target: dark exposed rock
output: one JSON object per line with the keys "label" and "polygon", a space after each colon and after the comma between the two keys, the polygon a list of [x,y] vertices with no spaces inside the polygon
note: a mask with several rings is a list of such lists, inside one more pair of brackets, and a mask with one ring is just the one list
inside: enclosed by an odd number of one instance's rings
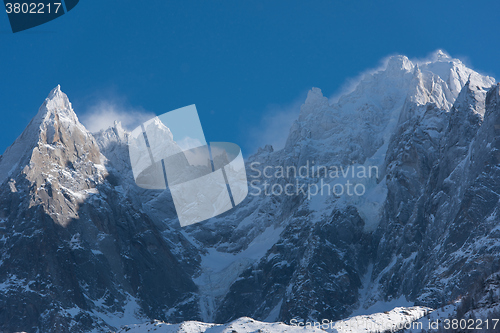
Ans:
{"label": "dark exposed rock", "polygon": [[249,180],[261,185],[249,190],[253,192],[265,184],[282,186],[299,181],[306,185],[318,183],[319,176],[263,175],[264,167],[303,167],[309,165],[376,165],[381,172],[364,183],[368,191],[365,197],[333,196],[307,198],[307,194],[277,195],[250,195],[238,207],[210,220],[180,229],[169,191],[145,190],[135,186],[130,166],[127,143],[129,133],[117,123],[106,131],[91,134],[80,124],[68,100],[58,87],[54,89],[24,132],[0,159],[0,331],[73,332],[113,329],[120,325],[156,319],[172,322],[195,320],[226,322],[244,315],[267,321],[296,319],[340,319],[375,303],[398,299],[436,307],[467,293],[480,278],[490,276],[500,269],[499,195],[500,191],[500,87],[489,88],[494,81],[467,68],[460,62],[441,53],[435,62],[414,64],[404,56],[391,57],[385,69],[364,77],[355,89],[331,106],[316,87],[310,93],[282,151],[267,146],[246,161]]}

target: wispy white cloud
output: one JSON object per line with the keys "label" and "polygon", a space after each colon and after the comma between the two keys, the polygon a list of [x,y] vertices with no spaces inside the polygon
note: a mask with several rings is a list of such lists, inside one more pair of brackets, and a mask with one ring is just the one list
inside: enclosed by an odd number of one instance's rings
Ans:
{"label": "wispy white cloud", "polygon": [[154,117],[156,115],[141,108],[136,108],[125,106],[121,103],[113,100],[101,100],[92,106],[80,117],[81,121],[90,132],[97,132],[114,125],[114,121],[119,121],[125,129],[131,130],[138,126],[142,123]]}
{"label": "wispy white cloud", "polygon": [[[391,57],[401,55],[405,55],[401,53],[395,53],[386,56],[381,59],[376,67],[365,70],[361,72],[357,75],[351,78],[347,78],[340,88],[333,94],[329,98],[330,105],[337,102],[341,96],[346,95],[353,92],[362,80],[367,76],[372,75],[387,68],[388,62]],[[440,52],[446,56],[450,56],[445,50],[441,49],[437,49],[429,54],[423,58],[410,58],[409,60],[416,64],[421,64],[436,61],[438,57],[438,52]]]}
{"label": "wispy white cloud", "polygon": [[259,125],[249,130],[248,141],[249,141],[247,145],[251,150],[255,151],[260,147],[270,144],[276,150],[282,149],[285,145],[290,129],[294,121],[298,118],[300,111],[300,107],[304,102],[308,92],[303,92],[293,101],[285,105],[279,105],[273,104],[268,106],[266,111],[260,120]]}
{"label": "wispy white cloud", "polygon": [[[255,151],[258,147],[262,147],[270,143],[276,151],[283,148],[288,137],[289,131],[293,123],[299,116],[301,105],[305,102],[307,95],[307,91],[304,91],[293,101],[285,105],[269,105],[266,111],[262,117],[258,127],[250,129],[248,148]],[[330,104],[336,103],[341,96],[348,94],[355,90],[359,83],[366,75],[370,75],[386,68],[388,60],[392,56],[387,56],[380,61],[377,67],[364,71],[352,78],[348,78],[342,86],[333,94],[329,98]]]}
{"label": "wispy white cloud", "polygon": [[332,104],[337,103],[340,97],[344,95],[347,95],[353,92],[359,84],[366,76],[371,75],[387,68],[387,63],[391,57],[398,54],[393,54],[385,57],[381,59],[376,67],[365,70],[361,72],[357,75],[353,77],[345,79],[345,81],[337,91],[329,97],[329,103]]}
{"label": "wispy white cloud", "polygon": [[[288,137],[289,131],[293,123],[299,116],[301,105],[305,102],[307,95],[306,90],[293,101],[285,105],[272,105],[268,106],[267,110],[262,117],[258,127],[252,128],[248,137],[250,142],[247,146],[255,151],[258,147],[262,147],[270,143],[276,151],[283,148]],[[362,72],[353,78],[348,78],[342,86],[333,94],[329,98],[330,104],[336,103],[341,96],[351,93],[356,88],[359,83],[366,75],[370,75],[386,68],[388,60],[392,55],[382,58],[377,67]]]}
{"label": "wispy white cloud", "polygon": [[430,62],[436,61],[438,57],[440,52],[447,56],[451,58],[460,60],[465,66],[475,71],[484,76],[496,77],[494,73],[477,68],[473,65],[472,61],[468,55],[460,54],[456,54],[452,55],[445,50],[441,48],[434,51],[429,54],[423,58],[410,58],[411,61],[415,63],[420,65],[425,63]]}
{"label": "wispy white cloud", "polygon": [[[252,128],[249,130],[247,147],[254,151],[270,143],[276,151],[284,147],[291,126],[298,117],[300,111],[300,107],[306,99],[307,92],[304,92],[293,101],[285,105],[270,105],[262,117],[259,126]],[[361,72],[357,75],[351,78],[347,78],[342,86],[333,94],[329,98],[329,104],[337,103],[340,97],[348,94],[354,91],[361,81],[367,76],[386,69],[389,59],[394,56],[403,54],[396,53],[387,56],[381,59],[377,66]],[[431,61],[436,61],[440,51],[445,55],[450,56],[444,49],[432,51],[426,56],[422,58],[410,58],[411,62],[419,64]],[[461,59],[465,58],[465,63],[470,63],[466,57],[458,57]]]}

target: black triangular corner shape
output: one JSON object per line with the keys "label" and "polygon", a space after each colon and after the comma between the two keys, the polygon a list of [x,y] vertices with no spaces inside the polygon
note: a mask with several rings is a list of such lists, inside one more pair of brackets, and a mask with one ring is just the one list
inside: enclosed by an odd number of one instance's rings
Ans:
{"label": "black triangular corner shape", "polygon": [[66,11],[68,12],[76,6],[79,2],[79,0],[64,0],[65,2],[66,7]]}

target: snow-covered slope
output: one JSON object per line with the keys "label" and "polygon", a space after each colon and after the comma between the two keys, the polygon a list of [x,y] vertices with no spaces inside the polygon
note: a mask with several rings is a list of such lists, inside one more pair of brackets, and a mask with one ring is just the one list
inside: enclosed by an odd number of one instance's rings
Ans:
{"label": "snow-covered slope", "polygon": [[465,328],[471,331],[479,331],[487,333],[492,333],[500,331],[500,274],[493,274],[485,279],[478,280],[466,295],[428,314],[407,327],[402,333],[418,333],[431,332],[440,330],[445,331],[453,331],[464,332]]}
{"label": "snow-covered slope", "polygon": [[[365,75],[353,90],[331,104],[317,87],[310,91],[290,132],[284,149],[276,151],[268,145],[246,160],[251,193],[240,205],[225,214],[185,228],[180,228],[169,191],[147,190],[136,187],[131,170],[127,144],[130,134],[117,123],[107,130],[91,134],[79,122],[67,98],[58,87],[53,90],[28,127],[0,158],[0,330],[56,332],[117,329],[123,324],[139,324],[156,319],[174,324],[190,320],[225,323],[247,316],[265,322],[296,320],[319,321],[325,318],[337,322],[350,316],[380,312],[380,321],[390,323],[399,310],[385,318],[383,313],[396,307],[418,305],[438,307],[467,293],[477,280],[500,270],[498,219],[500,184],[498,144],[500,93],[492,78],[477,73],[439,50],[426,61],[412,61],[404,56],[390,56],[384,67]],[[347,187],[348,182],[363,187],[363,195],[335,194],[330,189],[336,185]],[[275,173],[278,168],[308,170],[307,175]],[[290,195],[265,192],[277,186],[293,188]],[[222,330],[230,327],[199,324],[202,329]],[[375,170],[369,177],[358,176],[359,169]],[[316,188],[331,186],[328,193],[311,193]],[[158,322],[157,327],[179,328]],[[337,168],[337,176],[332,176],[330,167]]]}
{"label": "snow-covered slope", "polygon": [[[292,127],[285,148],[275,152],[269,146],[248,159],[249,166],[254,162],[260,173],[268,166],[299,167],[309,164],[332,166],[378,166],[379,178],[359,179],[350,176],[332,179],[327,177],[321,180],[332,185],[350,180],[365,184],[366,194],[362,196],[315,195],[310,200],[302,195],[286,196],[261,195],[256,198],[249,198],[247,205],[230,216],[207,223],[190,232],[194,236],[206,228],[216,231],[216,225],[234,221],[234,233],[242,238],[237,244],[244,246],[257,230],[257,234],[283,228],[280,237],[263,258],[255,262],[240,275],[219,307],[220,314],[213,319],[223,322],[243,314],[262,319],[284,319],[315,317],[341,318],[357,309],[410,296],[410,285],[422,285],[423,279],[416,283],[418,266],[408,269],[418,259],[417,254],[429,248],[419,248],[418,239],[408,245],[409,227],[405,230],[404,221],[410,217],[425,184],[432,191],[433,182],[429,178],[429,171],[442,158],[442,136],[446,131],[459,133],[448,125],[450,114],[460,106],[452,107],[467,81],[478,93],[477,112],[481,113],[481,100],[494,82],[493,78],[482,76],[441,52],[437,52],[430,61],[414,62],[403,56],[390,57],[384,69],[366,75],[352,92],[339,98],[338,102],[331,105],[318,89],[312,89],[302,107],[299,118]],[[257,184],[286,184],[295,182],[300,177],[272,177],[265,179],[250,167],[250,180],[257,180]],[[234,247],[235,237],[218,244],[219,251],[230,252]],[[306,185],[319,183],[321,179],[311,177],[298,180]],[[254,310],[249,313],[247,309],[249,303]],[[408,297],[409,302],[415,301],[417,297]],[[395,249],[400,243],[402,253]],[[414,217],[421,223],[420,214]],[[423,296],[419,301],[426,304]]]}
{"label": "snow-covered slope", "polygon": [[298,321],[294,320],[287,324],[280,322],[270,323],[257,321],[247,317],[243,317],[226,324],[211,324],[193,321],[184,322],[179,324],[171,324],[159,321],[155,321],[143,324],[129,325],[118,331],[118,333],[144,333],[148,332],[167,333],[216,333],[232,333],[236,332],[241,333],[264,332],[272,333],[291,332],[308,332],[349,333],[368,333],[383,332],[387,330],[396,331],[408,326],[409,328],[411,323],[432,312],[432,309],[423,307],[413,307],[409,308],[396,308],[390,311],[383,313],[377,313],[367,316],[358,316],[335,322],[328,320],[324,320],[319,322],[311,321]]}
{"label": "snow-covered slope", "polygon": [[[191,321],[185,322],[178,324],[170,324],[158,321],[144,324],[134,325],[128,326],[117,332],[142,333],[150,332],[165,333],[193,333],[197,332],[204,333],[228,333],[239,332],[243,333],[256,332],[263,332],[263,331],[271,333],[284,332],[304,332],[303,328],[289,326],[282,323],[267,323],[256,321],[248,317],[244,317],[224,325],[210,324],[201,322]],[[323,330],[313,328],[307,331],[318,333],[319,332],[324,332]]]}

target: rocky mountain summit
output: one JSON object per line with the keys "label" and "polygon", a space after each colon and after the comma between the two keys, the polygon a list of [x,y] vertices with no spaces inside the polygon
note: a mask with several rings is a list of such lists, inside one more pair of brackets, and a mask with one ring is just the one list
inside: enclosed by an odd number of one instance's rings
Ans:
{"label": "rocky mountain summit", "polygon": [[[480,280],[486,280],[500,270],[499,196],[500,192],[500,88],[491,77],[480,74],[438,50],[428,61],[412,61],[404,56],[391,56],[382,68],[364,76],[354,89],[331,104],[318,88],[311,89],[289,134],[285,147],[279,151],[267,146],[246,159],[250,195],[239,206],[210,220],[181,229],[169,191],[140,189],[134,182],[128,155],[128,133],[119,123],[100,133],[89,133],[79,121],[66,95],[56,86],[22,134],[0,157],[0,332],[74,332],[115,330],[124,325],[139,324],[155,319],[171,323],[194,320],[224,324],[246,315],[260,321],[337,320],[399,306],[421,305],[435,308],[465,295]],[[348,182],[359,185],[362,195],[332,193],[331,189],[347,188]],[[282,170],[309,170],[306,176],[275,171]],[[370,176],[359,176],[358,170],[376,170]],[[294,188],[289,194],[276,192],[280,188]],[[330,191],[322,194],[313,190],[329,187]]]}

